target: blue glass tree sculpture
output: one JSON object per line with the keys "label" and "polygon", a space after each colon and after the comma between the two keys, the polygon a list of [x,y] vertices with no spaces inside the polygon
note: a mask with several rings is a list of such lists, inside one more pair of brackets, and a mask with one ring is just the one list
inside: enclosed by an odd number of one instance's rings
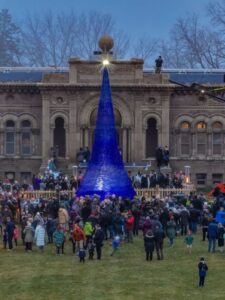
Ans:
{"label": "blue glass tree sculpture", "polygon": [[108,71],[106,67],[103,70],[103,77],[102,81],[101,92],[98,109],[97,119],[94,142],[91,157],[85,174],[82,182],[77,192],[77,196],[92,195],[98,194],[102,200],[107,195],[115,194],[116,195],[133,199],[135,193],[130,180],[124,167],[122,157],[118,148],[117,138],[111,93]]}

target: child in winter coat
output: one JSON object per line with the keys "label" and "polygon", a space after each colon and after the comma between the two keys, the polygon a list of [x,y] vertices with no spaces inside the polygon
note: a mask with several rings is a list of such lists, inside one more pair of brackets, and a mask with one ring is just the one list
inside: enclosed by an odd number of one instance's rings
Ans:
{"label": "child in winter coat", "polygon": [[45,229],[43,224],[42,223],[38,223],[38,224],[35,230],[35,236],[36,244],[40,251],[43,252],[45,244]]}
{"label": "child in winter coat", "polygon": [[18,245],[18,240],[20,235],[20,231],[18,227],[18,226],[15,225],[15,228],[13,234],[14,241],[16,246]]}
{"label": "child in winter coat", "polygon": [[59,255],[60,255],[60,251],[62,255],[63,253],[64,255],[63,248],[64,243],[65,239],[65,236],[63,228],[62,228],[59,223],[59,226],[58,224],[57,228],[53,235],[53,240],[56,247],[56,254]]}
{"label": "child in winter coat", "polygon": [[79,254],[80,262],[81,262],[85,263],[85,259],[86,255],[85,249],[81,249],[79,250]]}
{"label": "child in winter coat", "polygon": [[34,230],[29,221],[27,221],[27,224],[23,232],[24,232],[25,238],[24,237],[25,245],[25,251],[27,252],[32,251],[32,245],[34,234]]}
{"label": "child in winter coat", "polygon": [[111,254],[112,257],[116,251],[117,252],[119,248],[120,244],[121,241],[120,236],[118,236],[118,235],[114,237],[112,241],[112,246],[113,250]]}
{"label": "child in winter coat", "polygon": [[204,287],[204,284],[207,271],[208,271],[208,267],[206,263],[205,264],[205,260],[203,256],[200,260],[199,265],[198,263],[199,277],[199,287]]}
{"label": "child in winter coat", "polygon": [[192,249],[192,247],[194,239],[192,235],[191,231],[188,231],[188,235],[186,236],[184,241],[185,241],[187,249],[189,250],[189,253],[191,253]]}
{"label": "child in winter coat", "polygon": [[95,248],[95,245],[93,241],[93,238],[90,238],[87,245],[87,249],[89,254],[89,260],[93,260]]}

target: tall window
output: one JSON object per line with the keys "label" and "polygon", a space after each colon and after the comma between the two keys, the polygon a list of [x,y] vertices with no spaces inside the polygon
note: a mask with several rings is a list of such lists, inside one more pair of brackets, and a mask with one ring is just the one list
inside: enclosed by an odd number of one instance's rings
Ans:
{"label": "tall window", "polygon": [[9,119],[6,123],[5,141],[5,154],[8,155],[14,155],[15,153],[15,125],[14,121],[10,120]]}
{"label": "tall window", "polygon": [[23,120],[21,124],[21,149],[22,155],[30,155],[31,153],[31,124],[29,120]]}
{"label": "tall window", "polygon": [[179,128],[183,129],[187,129],[185,130],[190,129],[190,123],[186,121],[185,121],[181,123],[181,127]]}
{"label": "tall window", "polygon": [[198,186],[204,186],[206,183],[207,178],[207,174],[203,173],[199,173],[197,174],[196,175],[196,182]]}
{"label": "tall window", "polygon": [[156,148],[158,147],[158,137],[157,122],[155,118],[149,118],[147,122],[146,139],[146,157],[155,157]]}
{"label": "tall window", "polygon": [[189,155],[190,153],[190,134],[188,133],[181,133],[181,155]]}
{"label": "tall window", "polygon": [[186,121],[183,121],[180,126],[181,134],[181,138],[180,143],[181,141],[181,147],[180,152],[181,150],[181,155],[186,156],[190,154],[190,123]]}
{"label": "tall window", "polygon": [[221,155],[222,153],[222,143],[223,145],[222,136],[222,130],[223,124],[217,121],[212,124],[213,133],[212,131],[212,141],[213,155]]}
{"label": "tall window", "polygon": [[215,173],[213,174],[212,175],[212,183],[214,184],[223,182],[223,174]]}
{"label": "tall window", "polygon": [[213,155],[221,155],[222,153],[222,134],[219,132],[213,132]]}
{"label": "tall window", "polygon": [[57,156],[61,157],[65,157],[66,151],[66,132],[64,126],[64,119],[61,117],[57,117],[55,120],[54,138],[54,146],[56,150],[57,154]]}
{"label": "tall window", "polygon": [[196,138],[197,146],[197,154],[200,155],[205,155],[206,153],[206,143],[207,139],[206,132],[206,123],[201,121],[202,122],[200,122],[196,124],[197,134]]}

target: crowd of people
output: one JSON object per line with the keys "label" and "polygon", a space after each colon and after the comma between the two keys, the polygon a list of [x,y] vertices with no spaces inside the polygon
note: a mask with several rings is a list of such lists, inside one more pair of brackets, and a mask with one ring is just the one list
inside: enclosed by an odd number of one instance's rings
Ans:
{"label": "crowd of people", "polygon": [[128,173],[131,179],[132,183],[135,188],[154,188],[158,185],[162,188],[182,188],[185,180],[185,175],[183,171],[175,172],[172,176],[169,174],[164,174],[161,172],[156,171],[152,170],[150,173],[138,171],[133,177],[129,171]]}
{"label": "crowd of people", "polygon": [[[157,260],[164,260],[164,242],[167,238],[169,247],[173,248],[177,236],[182,236],[190,254],[196,233],[201,227],[202,235],[202,241],[208,240],[208,252],[215,252],[217,247],[222,253],[224,249],[225,229],[225,198],[223,193],[217,193],[215,202],[209,205],[204,196],[192,194],[186,197],[180,197],[173,195],[160,199],[154,197],[150,199],[143,197],[135,197],[135,199],[124,199],[115,195],[109,196],[102,202],[96,194],[92,200],[89,196],[77,198],[75,194],[71,199],[66,192],[73,183],[64,176],[60,176],[56,181],[50,177],[45,179],[44,184],[49,188],[56,189],[59,184],[65,191],[59,198],[41,199],[37,201],[20,197],[19,189],[26,187],[15,185],[8,191],[7,185],[1,186],[0,201],[0,229],[4,249],[11,250],[16,247],[21,240],[25,251],[29,253],[33,250],[33,242],[42,253],[46,245],[46,239],[48,244],[54,244],[56,255],[64,255],[65,241],[71,242],[71,253],[77,254],[81,262],[85,262],[86,254],[91,259],[101,259],[104,240],[110,240],[112,247],[112,257],[123,243],[133,243],[135,236],[143,235],[143,243],[146,255],[146,260],[152,261],[155,251]],[[205,280],[201,279],[201,287]]]}

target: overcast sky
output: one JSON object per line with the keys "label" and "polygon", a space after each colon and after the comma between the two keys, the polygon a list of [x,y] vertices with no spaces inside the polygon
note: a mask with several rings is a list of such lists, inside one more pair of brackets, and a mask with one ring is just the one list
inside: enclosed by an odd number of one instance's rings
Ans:
{"label": "overcast sky", "polygon": [[4,8],[8,8],[13,15],[20,19],[26,11],[40,13],[46,10],[52,9],[54,12],[65,11],[69,11],[71,8],[79,12],[86,12],[93,10],[111,14],[119,27],[129,34],[133,38],[148,35],[152,37],[159,37],[166,38],[173,24],[178,17],[184,17],[187,13],[191,13],[195,12],[201,16],[206,23],[207,19],[204,15],[204,9],[209,0],[0,0],[0,9]]}

